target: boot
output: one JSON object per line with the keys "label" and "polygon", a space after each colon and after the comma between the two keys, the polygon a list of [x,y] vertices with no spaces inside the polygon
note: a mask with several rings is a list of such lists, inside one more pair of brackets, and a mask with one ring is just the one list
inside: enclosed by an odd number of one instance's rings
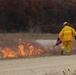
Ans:
{"label": "boot", "polygon": [[67,55],[70,55],[72,53],[68,52],[67,51]]}
{"label": "boot", "polygon": [[61,55],[63,55],[63,51],[61,51]]}

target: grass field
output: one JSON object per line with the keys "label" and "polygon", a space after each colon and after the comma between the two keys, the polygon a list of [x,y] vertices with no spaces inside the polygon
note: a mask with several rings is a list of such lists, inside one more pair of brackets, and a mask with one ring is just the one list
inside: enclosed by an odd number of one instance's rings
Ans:
{"label": "grass field", "polygon": [[7,33],[3,34],[0,34],[0,43],[6,46],[7,44],[8,46],[8,43],[12,45],[14,45],[18,44],[19,40],[19,39],[26,40],[32,40],[41,39],[39,40],[44,39],[48,39],[46,40],[53,39],[57,39],[57,34],[49,34],[51,33],[47,34],[40,34],[26,33],[11,33],[5,34]]}

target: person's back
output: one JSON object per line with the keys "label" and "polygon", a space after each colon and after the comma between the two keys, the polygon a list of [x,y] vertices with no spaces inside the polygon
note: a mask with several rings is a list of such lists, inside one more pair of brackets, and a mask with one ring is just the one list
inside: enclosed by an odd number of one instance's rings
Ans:
{"label": "person's back", "polygon": [[76,33],[74,29],[72,27],[68,26],[64,26],[64,27],[59,34],[60,39],[62,37],[63,37],[63,41],[73,41],[73,37],[72,36],[73,34],[76,35]]}
{"label": "person's back", "polygon": [[60,32],[58,36],[57,42],[58,41],[61,39],[62,39],[63,45],[62,43],[61,51],[61,55],[63,55],[63,52],[66,48],[67,52],[67,55],[70,55],[71,51],[72,43],[73,43],[73,39],[72,35],[74,34],[76,40],[76,32],[74,28],[70,27],[69,23],[68,22],[64,22],[63,25],[64,27]]}

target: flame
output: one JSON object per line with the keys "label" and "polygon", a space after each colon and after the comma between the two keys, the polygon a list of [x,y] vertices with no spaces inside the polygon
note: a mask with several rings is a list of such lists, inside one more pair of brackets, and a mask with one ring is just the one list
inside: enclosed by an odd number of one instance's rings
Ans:
{"label": "flame", "polygon": [[25,56],[24,46],[23,45],[19,45],[18,48],[19,48],[18,52],[20,56]]}
{"label": "flame", "polygon": [[1,53],[2,51],[3,57],[3,58],[12,57],[17,57],[15,52],[9,48],[6,48],[2,50],[0,48]]}
{"label": "flame", "polygon": [[[21,43],[21,38],[19,41],[19,45],[17,51],[15,51],[9,48],[5,48],[5,49],[0,48],[0,58],[18,58],[20,55],[22,57],[27,56],[30,57],[28,56],[40,55],[44,53],[45,52],[41,49],[33,47],[35,46],[29,43],[31,42],[28,43],[23,45]],[[25,46],[26,44],[27,48],[25,48]]]}

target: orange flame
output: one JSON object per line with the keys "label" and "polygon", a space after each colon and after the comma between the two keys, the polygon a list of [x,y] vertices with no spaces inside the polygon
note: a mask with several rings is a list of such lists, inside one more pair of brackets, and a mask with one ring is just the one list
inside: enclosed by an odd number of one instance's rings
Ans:
{"label": "orange flame", "polygon": [[[2,53],[2,55],[0,55],[1,58],[18,58],[19,56],[23,57],[24,56],[29,56],[40,55],[44,53],[45,52],[41,49],[38,49],[34,47],[34,46],[29,43],[27,43],[26,47],[27,45],[27,49],[25,49],[24,45],[20,44],[20,43],[19,41],[20,46],[19,44],[18,49],[19,50],[15,51],[9,48],[5,48],[5,49],[0,48],[0,53]],[[21,40],[20,39],[20,41],[21,41]]]}
{"label": "orange flame", "polygon": [[18,49],[19,47],[18,52],[20,56],[25,56],[24,46],[23,45],[19,45],[18,47]]}
{"label": "orange flame", "polygon": [[12,57],[17,57],[15,52],[9,48],[4,48],[6,49],[0,50],[2,52],[3,56],[3,58]]}

